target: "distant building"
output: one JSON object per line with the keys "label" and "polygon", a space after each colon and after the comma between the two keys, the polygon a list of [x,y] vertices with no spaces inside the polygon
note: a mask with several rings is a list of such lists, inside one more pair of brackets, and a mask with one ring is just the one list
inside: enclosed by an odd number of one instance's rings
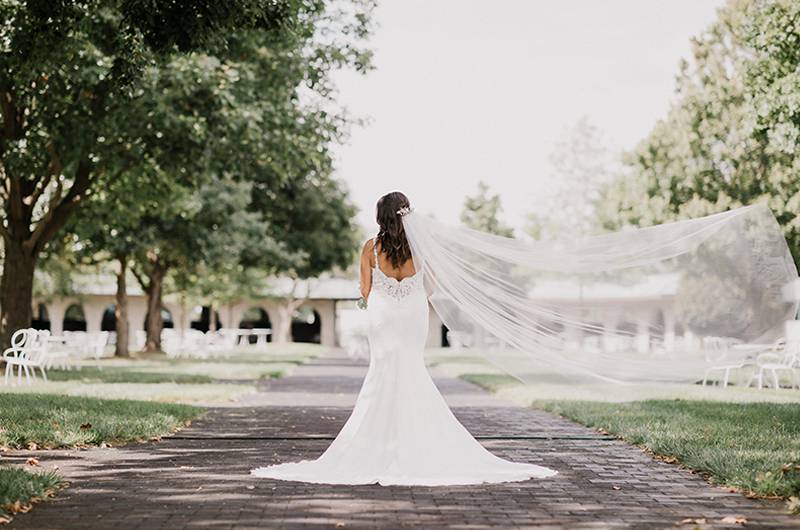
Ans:
{"label": "distant building", "polygon": [[[342,346],[353,337],[363,339],[366,333],[366,314],[355,306],[360,292],[355,279],[327,277],[294,283],[288,279],[275,279],[262,297],[214,306],[217,328],[275,328],[283,317],[282,300],[295,286],[295,296],[305,300],[292,316],[291,335],[295,342],[314,342],[333,347]],[[625,329],[635,336],[633,348],[646,352],[650,347],[650,330],[659,329],[667,345],[678,336],[691,339],[690,335],[677,320],[674,307],[677,278],[672,275],[665,275],[625,289],[612,285],[595,284],[589,287],[554,281],[539,284],[531,292],[532,298],[544,302],[556,303],[561,307],[575,306],[575,317],[585,321],[591,317],[577,308],[587,303],[601,306],[613,304],[618,310],[611,312],[605,309],[597,325],[606,330]],[[36,300],[34,304],[34,327],[50,329],[56,335],[65,330],[115,331],[115,280],[113,276],[101,275],[83,279],[78,293],[73,296]],[[183,306],[176,297],[166,295],[164,303],[165,328],[209,330],[212,319],[208,307]],[[146,297],[135,282],[129,282],[129,319],[132,330],[144,330],[146,315]],[[431,309],[427,346],[448,346],[448,333],[436,312]],[[580,343],[584,338],[574,337]]]}
{"label": "distant building", "polygon": [[[115,304],[115,277],[106,275],[82,279],[75,295],[37,299],[33,303],[34,327],[48,329],[56,335],[64,331],[116,331]],[[357,282],[349,279],[327,278],[298,283],[296,294],[305,300],[292,316],[291,334],[293,341],[319,343],[329,346],[340,345],[337,317],[340,312],[355,308],[355,303],[359,296]],[[281,297],[291,292],[292,281],[277,278],[270,286],[270,293],[258,298],[214,306],[217,328],[274,328],[283,317]],[[167,328],[208,330],[212,320],[208,307],[184,306],[177,297],[168,295],[164,299],[163,317]],[[145,294],[135,282],[129,282],[128,295],[129,320],[132,331],[144,330],[147,310]],[[131,333],[131,340],[135,339],[135,333]]]}

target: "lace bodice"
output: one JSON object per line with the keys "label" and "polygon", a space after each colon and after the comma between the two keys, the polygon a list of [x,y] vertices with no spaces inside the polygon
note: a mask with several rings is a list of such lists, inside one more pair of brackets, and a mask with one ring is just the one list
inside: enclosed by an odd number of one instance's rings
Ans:
{"label": "lace bodice", "polygon": [[407,296],[416,290],[422,288],[422,271],[418,271],[413,275],[407,277],[400,280],[386,275],[379,267],[377,248],[373,243],[373,248],[375,263],[372,273],[372,289],[383,292],[390,297],[398,300]]}
{"label": "lace bodice", "polygon": [[[372,484],[414,486],[445,486],[507,482],[555,475],[555,471],[534,464],[505,461],[489,452],[458,422],[427,371],[425,360],[425,346],[429,336],[429,306],[422,283],[423,274],[428,272],[420,265],[417,273],[401,280],[388,277],[376,266],[371,272],[373,293],[369,296],[369,306],[364,316],[369,347],[369,367],[351,415],[334,440],[316,460],[304,460],[257,468],[250,472],[257,477],[328,484]],[[275,457],[268,454],[264,459],[270,463]]]}

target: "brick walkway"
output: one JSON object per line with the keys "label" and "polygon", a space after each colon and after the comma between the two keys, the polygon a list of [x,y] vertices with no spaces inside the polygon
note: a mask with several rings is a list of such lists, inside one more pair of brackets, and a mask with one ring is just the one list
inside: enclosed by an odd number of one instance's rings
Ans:
{"label": "brick walkway", "polygon": [[[212,409],[208,416],[180,434],[157,443],[133,445],[119,449],[37,452],[42,465],[58,464],[72,484],[55,499],[17,517],[10,527],[22,529],[120,529],[373,528],[377,527],[466,528],[733,528],[738,526],[721,522],[724,516],[739,515],[747,518],[747,528],[800,528],[800,518],[783,514],[781,504],[753,500],[708,485],[700,478],[676,466],[655,461],[641,451],[560,418],[505,403],[462,381],[437,377],[437,383],[461,421],[493,451],[502,456],[556,468],[561,472],[556,478],[501,485],[446,487],[401,487],[312,485],[252,478],[248,469],[270,463],[314,457],[322,452],[347,417],[364,373],[364,366],[330,356],[298,369],[291,377],[269,383],[261,392],[236,406]],[[684,518],[705,519],[707,523],[679,525]],[[23,459],[27,454],[21,451],[14,456]]]}

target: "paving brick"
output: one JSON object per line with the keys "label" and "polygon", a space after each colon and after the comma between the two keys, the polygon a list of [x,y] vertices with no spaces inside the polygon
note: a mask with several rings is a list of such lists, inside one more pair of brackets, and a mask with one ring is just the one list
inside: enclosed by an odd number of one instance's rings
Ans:
{"label": "paving brick", "polygon": [[[317,485],[253,478],[248,470],[261,465],[316,457],[325,449],[349,415],[350,407],[338,404],[352,401],[365,371],[363,364],[330,356],[299,368],[293,376],[263,384],[259,393],[234,406],[211,409],[206,417],[176,435],[155,443],[82,451],[38,451],[37,456],[44,467],[57,464],[72,484],[57,497],[14,519],[11,529],[79,529],[92,528],[166,530],[197,529],[447,528],[626,529],[694,528],[675,524],[686,518],[707,518],[702,528],[735,528],[719,521],[726,515],[745,514],[748,528],[800,529],[800,519],[784,513],[781,503],[755,500],[710,485],[685,469],[655,460],[640,450],[548,413],[514,406],[491,397],[477,387],[453,378],[435,379],[460,421],[492,451],[503,457],[553,467],[561,473],[552,479],[493,485],[447,487],[351,486]],[[20,450],[9,458],[23,462],[29,453]]]}

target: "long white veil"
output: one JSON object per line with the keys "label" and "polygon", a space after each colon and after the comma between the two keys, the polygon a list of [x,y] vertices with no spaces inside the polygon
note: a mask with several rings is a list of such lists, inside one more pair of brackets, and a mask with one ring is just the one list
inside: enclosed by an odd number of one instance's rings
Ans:
{"label": "long white veil", "polygon": [[[785,301],[781,290],[797,277],[797,270],[778,223],[767,206],[758,204],[700,218],[594,236],[553,241],[528,241],[497,236],[461,227],[449,226],[416,212],[403,215],[403,223],[417,270],[423,270],[431,303],[449,332],[450,339],[474,350],[523,382],[533,366],[585,372],[615,381],[694,381],[702,378],[706,367],[722,361],[712,343],[770,343],[782,335],[784,321],[795,318],[796,303]],[[746,356],[748,348],[732,349]]]}

